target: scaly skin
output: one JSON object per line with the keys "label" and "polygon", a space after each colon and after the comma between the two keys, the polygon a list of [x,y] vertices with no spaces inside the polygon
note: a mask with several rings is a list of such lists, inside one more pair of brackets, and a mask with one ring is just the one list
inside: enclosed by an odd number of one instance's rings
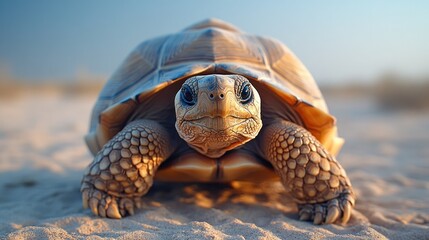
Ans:
{"label": "scaly skin", "polygon": [[349,220],[351,212],[355,199],[351,184],[344,170],[339,164],[334,157],[330,155],[314,136],[305,129],[295,124],[285,121],[280,121],[263,129],[261,141],[262,148],[266,159],[273,165],[287,191],[292,195],[298,204],[299,210],[300,220],[313,220],[314,224],[332,223],[340,219],[343,224]]}
{"label": "scaly skin", "polygon": [[[260,129],[258,140],[253,143],[259,144],[261,150],[256,153],[271,163],[286,189],[294,198],[298,204],[300,220],[312,220],[314,224],[331,223],[338,221],[345,223],[349,220],[355,197],[349,180],[344,170],[335,159],[311,133],[299,125],[283,120],[278,121],[262,127],[260,97],[248,80],[241,76],[233,75],[207,75],[190,78],[185,82],[175,98],[176,114],[176,127],[178,135],[187,142],[189,146],[207,157],[219,158],[227,151],[235,148],[256,137]],[[102,217],[119,218],[134,213],[134,209],[141,206],[141,197],[148,191],[152,184],[156,170],[174,151],[176,142],[161,125],[154,121],[146,120],[137,120],[129,124],[103,147],[89,167],[82,181],[82,194],[84,207],[90,207],[93,213]]]}
{"label": "scaly skin", "polygon": [[89,165],[83,178],[81,190],[82,194],[84,208],[90,207],[93,213],[102,217],[107,217],[119,219],[127,214],[133,215],[135,207],[141,208],[141,201],[140,197],[144,195],[152,185],[155,172],[161,163],[168,158],[174,149],[173,144],[164,128],[154,121],[144,120],[139,120],[131,123],[120,132],[104,146],[102,150],[97,154],[93,162]]}

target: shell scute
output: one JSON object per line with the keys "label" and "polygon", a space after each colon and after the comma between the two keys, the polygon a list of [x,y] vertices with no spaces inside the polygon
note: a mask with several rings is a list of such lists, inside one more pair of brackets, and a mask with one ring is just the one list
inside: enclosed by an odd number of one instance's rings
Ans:
{"label": "shell scute", "polygon": [[180,32],[146,41],[141,44],[130,54],[104,87],[93,110],[90,131],[86,138],[87,143],[92,152],[96,152],[130,120],[130,116],[138,104],[144,102],[147,97],[156,94],[162,94],[162,90],[175,83],[195,75],[212,74],[238,74],[257,82],[269,92],[277,96],[281,104],[288,105],[301,120],[301,124],[306,128],[333,154],[337,153],[342,144],[342,140],[338,138],[335,123],[335,118],[329,114],[324,100],[312,76],[295,55],[282,43],[274,39],[256,36],[244,33],[228,23],[214,19],[210,19],[194,25]]}

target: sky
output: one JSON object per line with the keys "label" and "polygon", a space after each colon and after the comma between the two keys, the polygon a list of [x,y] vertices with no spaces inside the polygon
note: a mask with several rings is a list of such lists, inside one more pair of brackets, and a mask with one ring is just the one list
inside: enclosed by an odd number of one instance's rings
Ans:
{"label": "sky", "polygon": [[237,1],[224,0],[208,1],[192,0],[170,1],[165,0],[149,1],[81,0],[69,1],[45,0],[32,1],[15,0],[0,0],[0,74],[33,81],[48,80],[68,81],[83,74],[87,74],[107,78],[112,74],[132,49],[144,40],[179,31],[194,23],[210,17],[214,17],[229,22],[248,33],[276,38],[283,42],[297,55],[310,71],[318,82],[331,84],[366,81],[370,82],[387,73],[395,73],[413,77],[429,76],[429,1],[363,0],[359,1],[339,0],[313,1],[257,0]]}

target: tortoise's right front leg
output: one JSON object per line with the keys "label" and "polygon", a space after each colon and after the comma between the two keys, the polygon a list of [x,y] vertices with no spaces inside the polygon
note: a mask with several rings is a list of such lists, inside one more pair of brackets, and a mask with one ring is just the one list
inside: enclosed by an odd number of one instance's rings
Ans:
{"label": "tortoise's right front leg", "polygon": [[83,204],[84,208],[90,207],[93,213],[102,217],[120,218],[128,214],[134,214],[134,207],[141,208],[141,198],[149,189],[152,185],[155,172],[162,162],[169,157],[174,150],[173,142],[165,129],[156,122],[148,120],[138,120],[131,123],[127,126],[106,144],[103,148],[96,156],[93,162],[89,165],[83,178],[81,188]]}

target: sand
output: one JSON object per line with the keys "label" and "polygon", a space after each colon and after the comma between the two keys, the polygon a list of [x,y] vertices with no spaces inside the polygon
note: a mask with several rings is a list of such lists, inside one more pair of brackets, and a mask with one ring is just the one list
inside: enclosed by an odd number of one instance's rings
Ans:
{"label": "sand", "polygon": [[358,200],[350,222],[346,226],[332,225],[315,226],[311,223],[298,221],[297,209],[285,193],[280,184],[241,184],[221,185],[199,184],[156,184],[144,199],[146,205],[134,215],[121,220],[102,219],[81,208],[80,181],[83,169],[92,159],[83,141],[95,95],[75,96],[64,96],[55,93],[42,95],[34,93],[11,99],[0,99],[0,239],[386,239],[429,239],[429,113],[387,112],[377,108],[370,98],[362,97],[347,98],[341,97],[328,97],[328,105],[338,119],[340,133],[347,141],[338,159],[347,171],[358,195]]}

